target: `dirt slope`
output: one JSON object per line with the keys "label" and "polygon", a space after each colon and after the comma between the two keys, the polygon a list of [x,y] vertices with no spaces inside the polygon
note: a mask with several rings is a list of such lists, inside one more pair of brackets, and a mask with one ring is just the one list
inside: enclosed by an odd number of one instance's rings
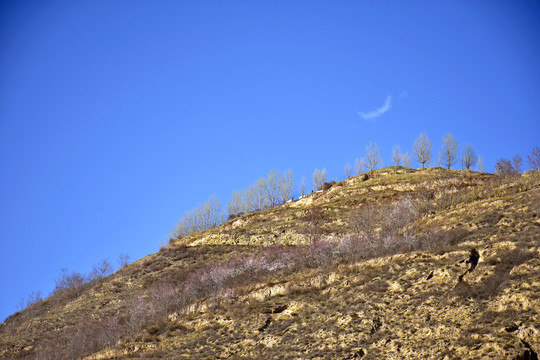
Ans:
{"label": "dirt slope", "polygon": [[[532,175],[501,181],[488,174],[438,169],[395,173],[384,168],[372,179],[353,177],[326,190],[280,206],[236,218],[215,229],[172,241],[169,247],[136,262],[98,283],[81,290],[80,294],[59,294],[10,317],[0,328],[0,358],[74,358],[97,359],[129,358],[332,359],[480,359],[534,359],[540,351],[540,182]],[[373,208],[387,209],[406,199],[412,200],[416,217],[392,241],[379,237],[380,243],[363,247],[362,242],[345,242],[351,235],[351,220],[358,210]],[[222,275],[223,283],[209,282],[222,272],[265,260],[263,267],[229,276]],[[314,207],[319,207],[325,216],[317,229],[318,245],[304,245],[313,239],[313,222],[309,215]],[[142,313],[140,322],[136,321],[138,303]],[[356,245],[340,252],[345,243]],[[265,246],[286,243],[286,248]]]}

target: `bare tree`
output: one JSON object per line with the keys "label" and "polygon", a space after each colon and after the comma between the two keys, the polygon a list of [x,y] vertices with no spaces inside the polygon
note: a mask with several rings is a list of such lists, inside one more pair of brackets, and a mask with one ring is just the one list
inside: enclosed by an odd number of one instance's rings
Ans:
{"label": "bare tree", "polygon": [[26,307],[26,302],[25,298],[20,298],[18,302],[17,301],[16,310],[19,311],[23,311]]}
{"label": "bare tree", "polygon": [[169,236],[170,240],[176,239],[183,236],[187,235],[187,233],[185,225],[182,219],[178,221],[173,230]]}
{"label": "bare tree", "polygon": [[33,291],[28,295],[27,300],[26,307],[28,307],[43,300],[41,291],[39,290],[37,291]]}
{"label": "bare tree", "polygon": [[91,271],[90,278],[92,280],[96,280],[100,281],[102,280],[113,272],[113,268],[111,264],[108,259],[103,259],[101,262],[93,266],[92,273]]}
{"label": "bare tree", "polygon": [[425,169],[425,165],[430,163],[431,159],[431,154],[432,146],[431,142],[426,133],[422,133],[415,141],[414,146],[414,152],[416,156],[416,160],[422,165],[422,169]]}
{"label": "bare tree", "polygon": [[181,237],[200,231],[208,230],[220,225],[224,220],[220,202],[217,196],[214,195],[206,202],[194,210],[188,211],[184,213],[183,219],[178,222],[173,231],[171,238]]}
{"label": "bare tree", "polygon": [[197,214],[194,210],[190,210],[185,212],[182,219],[178,221],[171,235],[171,239],[186,236],[192,233],[199,231],[197,218]]}
{"label": "bare tree", "polygon": [[191,210],[192,211],[188,211],[184,214],[183,219],[182,227],[184,234],[182,235],[187,235],[200,230],[199,227],[197,219],[197,215],[195,211]]}
{"label": "bare tree", "polygon": [[280,182],[279,191],[281,199],[281,203],[285,203],[288,199],[289,200],[292,194],[294,177],[292,170],[287,170],[289,171],[284,172]]}
{"label": "bare tree", "polygon": [[452,135],[448,133],[442,139],[442,164],[449,169],[457,162],[458,148],[458,144],[456,140]]}
{"label": "bare tree", "polygon": [[370,144],[366,146],[367,157],[368,161],[368,165],[370,172],[370,177],[374,176],[373,175],[373,171],[376,166],[383,163],[379,153],[379,146],[376,144],[378,143],[370,142]]}
{"label": "bare tree", "polygon": [[213,195],[208,202],[210,206],[210,228],[213,228],[218,226],[222,224],[223,222],[223,215],[221,206],[221,202],[217,196]]}
{"label": "bare tree", "polygon": [[507,159],[503,158],[496,161],[494,174],[500,177],[506,177],[513,176],[517,173],[516,172],[512,163],[513,162]]}
{"label": "bare tree", "polygon": [[120,268],[124,268],[128,266],[130,260],[130,256],[125,254],[120,254],[122,255],[119,255],[118,261]]}
{"label": "bare tree", "polygon": [[326,170],[324,169],[320,170],[316,168],[313,174],[313,186],[315,190],[320,190],[325,182],[326,180]]}
{"label": "bare tree", "polygon": [[475,151],[473,147],[470,145],[466,145],[463,151],[462,159],[462,163],[463,169],[468,170],[470,170],[477,160],[477,156]]}
{"label": "bare tree", "polygon": [[521,164],[522,164],[522,157],[516,154],[513,158],[512,161],[515,173],[517,174],[521,174],[522,170]]}
{"label": "bare tree", "polygon": [[441,167],[442,167],[441,153],[439,150],[438,157],[438,165],[436,166]]}
{"label": "bare tree", "polygon": [[196,227],[197,231],[202,231],[211,229],[211,214],[210,205],[207,201],[201,205],[195,210],[197,225]]}
{"label": "bare tree", "polygon": [[223,220],[221,208],[221,204],[217,196],[213,195],[209,200],[200,206],[196,210],[197,231],[202,231],[211,229],[220,225]]}
{"label": "bare tree", "polygon": [[402,159],[401,148],[400,150],[400,145],[394,145],[392,155],[393,162],[395,167],[395,172],[397,172],[397,169]]}
{"label": "bare tree", "polygon": [[258,205],[258,199],[257,201],[258,196],[258,192],[255,184],[254,184],[249,187],[248,188],[243,190],[241,200],[242,208],[241,212],[248,213],[256,210]]}
{"label": "bare tree", "polygon": [[485,164],[484,159],[481,155],[479,158],[478,156],[478,171],[483,172],[485,172]]}
{"label": "bare tree", "polygon": [[302,178],[300,190],[301,194],[301,196],[304,196],[305,195],[306,185],[306,180],[304,176]]}
{"label": "bare tree", "polygon": [[86,282],[86,278],[79,273],[75,272],[69,273],[67,269],[62,268],[59,276],[55,281],[55,287],[52,294],[57,294],[65,291],[71,289],[76,289],[82,287]]}
{"label": "bare tree", "polygon": [[265,197],[269,207],[274,207],[287,201],[290,197],[292,193],[294,176],[292,170],[285,171],[282,177],[277,170],[273,169],[269,173],[268,177],[266,181],[266,187],[262,187],[265,189]]}
{"label": "bare tree", "polygon": [[344,171],[347,179],[348,178],[352,175],[351,174],[352,169],[349,163],[347,163],[344,168]]}
{"label": "bare tree", "polygon": [[357,158],[354,165],[355,175],[359,175],[363,173],[366,166],[364,158],[360,159]]}
{"label": "bare tree", "polygon": [[269,207],[274,207],[280,204],[280,185],[281,179],[278,171],[274,169],[269,172],[267,181],[266,192],[266,198],[268,201]]}
{"label": "bare tree", "polygon": [[[267,178],[261,178],[242,192],[234,192],[229,200],[227,207],[230,219],[241,213],[247,213],[275,206],[285,202],[292,197],[294,177],[292,170],[289,170],[280,175],[278,170],[272,169],[269,173]],[[305,192],[305,178],[304,181],[304,190]]]}
{"label": "bare tree", "polygon": [[242,195],[240,192],[236,191],[234,192],[233,192],[227,204],[227,211],[230,219],[234,217],[242,212],[243,212]]}
{"label": "bare tree", "polygon": [[537,146],[535,146],[527,157],[528,163],[531,171],[540,171],[540,148]]}
{"label": "bare tree", "polygon": [[255,206],[255,210],[260,210],[265,209],[269,206],[269,202],[266,196],[267,192],[267,180],[263,178],[260,178],[256,183],[254,186]]}
{"label": "bare tree", "polygon": [[409,168],[410,168],[411,164],[411,160],[410,156],[407,151],[406,153],[402,155],[402,162],[404,167]]}

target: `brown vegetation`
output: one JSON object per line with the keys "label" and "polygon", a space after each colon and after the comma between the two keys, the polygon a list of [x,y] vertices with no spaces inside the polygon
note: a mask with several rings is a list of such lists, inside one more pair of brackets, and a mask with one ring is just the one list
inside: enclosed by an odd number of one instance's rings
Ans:
{"label": "brown vegetation", "polygon": [[239,216],[216,228],[173,240],[169,246],[108,276],[102,263],[92,281],[83,281],[81,274],[61,272],[55,294],[8,318],[0,328],[0,357],[40,359],[76,358],[95,359],[132,358],[363,358],[517,358],[539,352],[540,264],[540,181],[537,176],[497,177],[485,174],[438,169],[395,173],[395,168],[375,170],[373,176],[363,181],[357,176],[285,205]]}

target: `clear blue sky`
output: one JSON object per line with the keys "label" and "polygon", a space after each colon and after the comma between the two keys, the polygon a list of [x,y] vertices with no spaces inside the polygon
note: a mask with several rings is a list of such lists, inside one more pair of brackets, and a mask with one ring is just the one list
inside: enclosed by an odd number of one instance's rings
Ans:
{"label": "clear blue sky", "polygon": [[433,142],[435,155],[446,132],[453,133],[461,148],[470,142],[492,172],[496,159],[520,153],[523,158],[540,140],[540,3],[536,1],[310,1],[10,1],[1,2],[0,12],[0,321],[15,311],[18,300],[39,289],[47,296],[61,268],[88,273],[92,265],[106,257],[115,263],[119,254],[127,254],[134,260],[158,250],[184,212],[217,194],[225,205],[230,193],[249,185],[272,169],[292,169],[297,179],[310,178],[315,168],[326,168],[330,179],[343,179],[343,165],[365,155],[365,146],[371,141],[378,142],[385,165],[391,165],[391,151],[394,143],[410,153],[416,136],[425,131]]}

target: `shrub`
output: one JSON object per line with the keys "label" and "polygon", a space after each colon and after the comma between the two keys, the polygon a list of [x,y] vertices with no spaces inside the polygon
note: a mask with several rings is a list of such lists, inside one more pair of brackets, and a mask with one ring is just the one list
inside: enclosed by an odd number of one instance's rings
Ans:
{"label": "shrub", "polygon": [[496,163],[494,172],[496,176],[503,177],[507,177],[516,175],[517,173],[511,160],[506,159],[504,158],[500,158]]}
{"label": "shrub", "polygon": [[82,321],[73,328],[66,334],[67,338],[67,350],[70,358],[77,358],[82,355],[98,351],[106,347],[114,345],[119,340],[123,333],[121,327],[118,323],[117,317],[106,317],[101,319],[89,321]]}
{"label": "shrub", "polygon": [[307,236],[310,243],[316,242],[321,238],[322,234],[322,229],[323,225],[326,220],[326,216],[320,206],[314,206],[309,210],[308,210],[305,216],[305,220],[307,223],[305,227],[305,232]]}
{"label": "shrub", "polygon": [[[367,206],[360,209],[351,218],[351,228],[356,229],[355,233],[346,236],[321,238],[321,232],[316,232],[320,237],[307,245],[299,246],[274,245],[267,248],[259,254],[251,256],[247,255],[235,256],[222,263],[209,265],[188,274],[182,286],[175,291],[172,283],[161,288],[150,288],[152,293],[149,307],[145,311],[149,313],[162,311],[161,316],[172,310],[170,297],[175,296],[176,310],[182,310],[188,305],[205,298],[212,300],[218,305],[222,298],[232,297],[234,287],[261,281],[279,272],[291,272],[303,267],[316,268],[325,267],[337,263],[388,255],[403,251],[410,251],[438,247],[440,242],[453,244],[455,236],[444,232],[429,232],[420,237],[412,236],[411,227],[418,214],[410,199],[406,198],[391,206],[373,207]],[[320,208],[315,207],[308,212],[306,219],[316,223],[324,217]],[[134,305],[135,310],[143,308],[140,298]]]}
{"label": "shrub", "polygon": [[329,189],[336,184],[336,181],[329,181],[331,182],[326,182],[322,185],[320,189],[324,191],[328,190]]}
{"label": "shrub", "polygon": [[120,267],[120,268],[124,268],[128,266],[130,260],[130,256],[129,255],[121,254],[118,259],[118,263]]}
{"label": "shrub", "polygon": [[69,290],[76,296],[80,295],[82,291],[82,287],[86,282],[86,280],[80,273],[76,272],[69,273],[67,269],[62,268],[59,276],[55,281],[55,287],[52,294],[58,294]]}
{"label": "shrub", "polygon": [[44,339],[41,339],[36,346],[36,352],[35,359],[45,360],[54,359],[73,359],[82,358],[84,354],[92,353],[113,345],[120,339],[124,332],[122,327],[118,322],[118,318],[115,316],[94,320],[83,320],[75,325],[63,329]]}
{"label": "shrub", "polygon": [[154,283],[150,288],[150,295],[149,299],[151,311],[148,311],[148,317],[154,321],[160,318],[165,317],[174,310],[175,298],[175,286],[170,283]]}
{"label": "shrub", "polygon": [[227,218],[227,221],[229,221],[239,217],[245,214],[243,213],[245,212],[239,212],[237,213],[230,213]]}
{"label": "shrub", "polygon": [[352,233],[359,237],[371,238],[375,237],[375,231],[379,222],[380,224],[381,214],[378,207],[371,205],[363,206],[357,210],[352,212],[349,218],[349,228]]}
{"label": "shrub", "polygon": [[402,235],[392,234],[385,235],[381,239],[381,244],[380,255],[392,254],[398,252],[418,250],[419,246],[419,240],[414,236],[406,233]]}
{"label": "shrub", "polygon": [[366,238],[353,235],[348,235],[340,238],[336,243],[334,252],[336,257],[345,261],[352,261],[366,255],[372,247],[371,242]]}
{"label": "shrub", "polygon": [[128,335],[135,335],[138,330],[142,325],[146,319],[146,315],[150,309],[146,303],[143,296],[137,296],[132,299],[130,304],[127,310],[127,318],[124,324],[125,330]]}
{"label": "shrub", "polygon": [[406,232],[406,227],[416,219],[418,214],[410,198],[405,198],[392,207],[386,210],[382,215],[381,233],[383,237],[390,237],[402,234]]}
{"label": "shrub", "polygon": [[27,300],[27,306],[37,303],[43,300],[41,293],[41,291],[37,290],[39,291],[34,291],[29,294]]}
{"label": "shrub", "polygon": [[111,264],[108,259],[103,259],[101,262],[93,266],[92,272],[91,272],[89,277],[91,282],[92,281],[96,280],[100,281],[102,280],[113,272],[113,268]]}
{"label": "shrub", "polygon": [[322,241],[317,241],[309,245],[305,248],[305,256],[304,260],[307,266],[310,267],[317,268],[327,266],[331,264],[336,246],[335,244],[327,240],[320,240]]}
{"label": "shrub", "polygon": [[416,192],[417,198],[414,204],[417,213],[422,215],[431,213],[434,209],[435,201],[434,203],[435,197],[435,192],[427,187],[419,187]]}

